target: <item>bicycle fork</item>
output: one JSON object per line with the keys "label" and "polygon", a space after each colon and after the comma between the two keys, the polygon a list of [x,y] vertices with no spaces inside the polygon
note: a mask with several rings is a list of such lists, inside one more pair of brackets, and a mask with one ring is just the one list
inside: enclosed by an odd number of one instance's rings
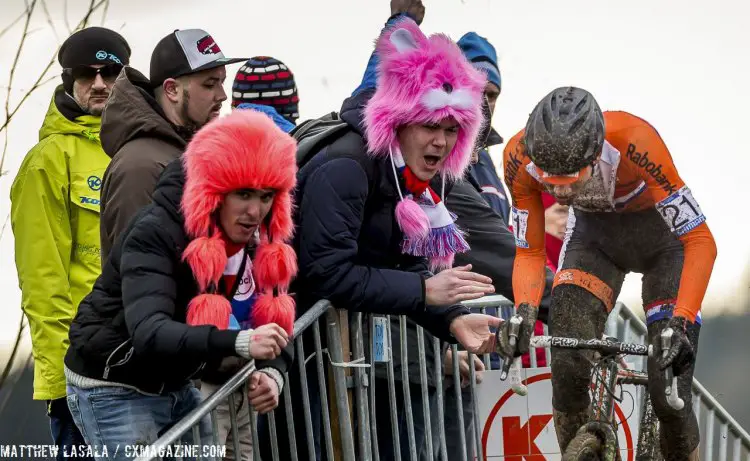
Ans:
{"label": "bicycle fork", "polygon": [[583,426],[579,431],[589,432],[598,435],[603,441],[601,454],[604,461],[614,461],[617,457],[618,446],[617,441],[617,435],[614,429],[614,418],[615,398],[614,394],[618,378],[618,365],[614,357],[608,357],[595,367],[594,374],[597,378],[593,384],[591,406],[590,422]]}

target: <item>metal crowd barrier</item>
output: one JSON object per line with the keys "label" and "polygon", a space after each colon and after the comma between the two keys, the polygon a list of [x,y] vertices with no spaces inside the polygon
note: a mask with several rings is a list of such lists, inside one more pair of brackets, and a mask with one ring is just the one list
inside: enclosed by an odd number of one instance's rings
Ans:
{"label": "metal crowd barrier", "polygon": [[[420,448],[416,443],[413,404],[414,383],[410,383],[408,366],[403,366],[398,378],[394,370],[394,357],[389,357],[391,339],[391,316],[367,315],[368,344],[364,342],[365,327],[363,314],[334,309],[328,301],[319,301],[295,323],[295,364],[301,375],[301,389],[290,389],[288,373],[282,397],[285,404],[288,440],[278,440],[274,411],[269,418],[273,461],[279,460],[279,446],[289,443],[292,460],[315,459],[311,409],[306,363],[315,359],[322,411],[322,445],[330,460],[355,461],[379,461],[378,426],[375,409],[386,404],[376,399],[375,370],[385,366],[392,441],[400,440],[398,429],[397,390],[404,396],[402,417],[406,419],[408,460],[435,459],[445,461],[449,460],[446,436],[445,398],[449,391],[457,401],[455,418],[458,428],[458,451],[466,454],[464,459],[484,459],[480,427],[476,421],[464,421],[464,410],[470,405],[469,417],[478,415],[476,374],[470,366],[469,401],[465,402],[460,382],[458,359],[453,361],[452,378],[437,372],[433,399],[427,381],[427,366],[443,370],[444,345],[434,338],[416,326],[419,355],[419,395],[422,405],[421,418],[424,422],[425,442]],[[703,460],[750,461],[750,436],[706,390],[698,381],[693,380],[694,409],[701,425]],[[223,445],[216,438],[215,408],[224,400],[229,400],[235,454],[241,453],[237,435],[236,403],[232,394],[241,388],[255,369],[255,363],[251,362],[154,443],[139,460],[157,459],[153,454],[181,439],[191,430],[195,445],[199,444],[198,423],[209,414],[213,421],[214,445]],[[617,303],[607,325],[606,333],[623,341],[646,342],[646,325],[623,303]],[[512,303],[501,296],[491,296],[464,303],[473,310],[500,316],[509,319],[513,309]],[[399,316],[399,340],[401,344],[400,363],[408,363],[406,316]],[[303,423],[307,437],[306,457],[298,458],[294,427]],[[291,392],[302,393],[305,421],[293,421]],[[254,461],[260,460],[256,415],[250,412]],[[301,334],[312,329],[315,351],[310,357],[305,355]],[[399,442],[394,442],[392,447],[396,461],[404,459]],[[432,347],[435,354],[434,363],[426,363],[426,347]],[[325,320],[326,343],[324,347],[321,337],[320,320]],[[486,369],[492,369],[490,355],[481,357]],[[532,367],[536,367],[536,351],[532,350],[530,357]],[[454,358],[458,356],[459,349],[454,345],[451,350]],[[431,399],[436,405],[435,412],[431,411]],[[646,367],[643,362],[635,364],[636,368]],[[444,386],[444,381],[452,381],[451,386]],[[473,356],[469,353],[469,363],[473,364]],[[546,350],[547,364],[551,353]],[[471,429],[465,433],[466,422]]]}

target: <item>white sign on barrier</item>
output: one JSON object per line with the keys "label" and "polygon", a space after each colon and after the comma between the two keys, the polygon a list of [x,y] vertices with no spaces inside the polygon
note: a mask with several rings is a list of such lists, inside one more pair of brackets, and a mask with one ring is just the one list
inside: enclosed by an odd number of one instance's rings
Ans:
{"label": "white sign on barrier", "polygon": [[[527,397],[517,396],[510,387],[510,380],[501,381],[499,370],[486,371],[482,383],[477,386],[478,408],[483,450],[486,460],[521,461],[559,461],[561,457],[555,433],[552,409],[552,390],[550,368],[522,369],[523,382],[529,388]],[[615,416],[619,427],[618,439],[622,461],[633,461],[638,434],[639,409],[637,404],[637,386],[625,384],[622,388],[623,402],[615,404]]]}

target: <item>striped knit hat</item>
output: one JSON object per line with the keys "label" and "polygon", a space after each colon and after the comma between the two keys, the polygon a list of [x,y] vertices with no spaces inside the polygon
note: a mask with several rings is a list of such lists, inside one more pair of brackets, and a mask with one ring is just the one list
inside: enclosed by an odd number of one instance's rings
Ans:
{"label": "striped knit hat", "polygon": [[283,62],[271,57],[258,56],[251,58],[238,70],[233,84],[232,107],[236,107],[243,103],[249,103],[274,107],[278,113],[294,124],[299,117],[298,108],[299,97],[293,74]]}

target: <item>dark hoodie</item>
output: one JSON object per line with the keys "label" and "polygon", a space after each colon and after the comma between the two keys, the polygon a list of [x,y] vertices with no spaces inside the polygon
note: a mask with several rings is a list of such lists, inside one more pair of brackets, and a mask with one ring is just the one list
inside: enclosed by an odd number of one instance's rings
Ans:
{"label": "dark hoodie", "polygon": [[104,267],[115,240],[126,228],[137,211],[151,202],[152,195],[158,179],[167,164],[181,156],[189,139],[189,135],[169,122],[154,97],[149,80],[134,68],[126,67],[115,82],[102,118],[101,141],[103,149],[112,159],[104,175],[101,197],[101,218],[100,222],[102,263]]}

